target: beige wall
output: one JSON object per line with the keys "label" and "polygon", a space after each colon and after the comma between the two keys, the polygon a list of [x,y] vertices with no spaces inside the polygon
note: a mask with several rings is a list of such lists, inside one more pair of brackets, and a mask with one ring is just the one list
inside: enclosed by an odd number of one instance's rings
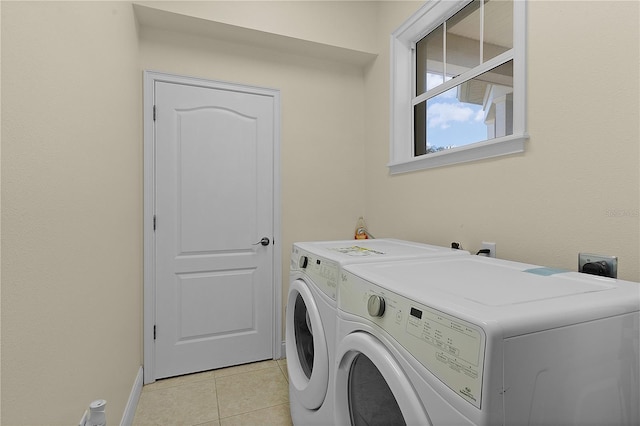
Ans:
{"label": "beige wall", "polygon": [[[356,65],[327,61],[198,36],[144,27],[140,31],[140,68],[171,73],[279,89],[281,93],[282,117],[281,157],[282,237],[281,247],[282,253],[283,309],[286,304],[290,248],[293,242],[324,239],[346,239],[352,237],[357,218],[364,213],[364,91],[363,68]],[[313,13],[297,15],[303,20],[313,20]]]}
{"label": "beige wall", "polygon": [[[389,123],[389,33],[420,6],[420,2],[327,3],[326,10],[316,4],[283,3],[281,11],[262,9],[273,18],[287,16],[276,30],[287,36],[380,55],[372,65],[364,67],[158,29],[136,30],[131,3],[53,2],[2,2],[2,424],[73,424],[92,399],[107,398],[109,423],[118,423],[142,358],[142,166],[141,110],[142,70],[147,69],[281,89],[282,99],[282,133],[283,291],[286,296],[289,246],[299,240],[349,238],[359,215],[365,214],[371,233],[447,245],[455,240],[476,251],[482,240],[496,241],[498,257],[574,269],[578,250],[619,255],[621,278],[638,280],[639,209],[638,4],[634,2],[535,2],[530,5],[528,108],[530,140],[523,155],[390,177],[387,172]],[[247,4],[210,4],[214,9],[183,9],[179,12],[263,31],[277,31],[240,13]],[[350,19],[329,19],[339,8]],[[359,27],[366,37],[352,34]]]}
{"label": "beige wall", "polygon": [[377,48],[374,36],[377,31],[377,7],[375,2],[359,1],[301,1],[297,0],[289,1],[138,1],[134,3],[174,13],[259,31],[358,51],[375,52]]}
{"label": "beige wall", "polygon": [[301,57],[229,42],[153,29],[142,29],[140,49],[141,68],[152,70],[279,89],[281,93],[282,115],[281,162],[282,169],[283,251],[283,263],[288,269],[290,244],[297,240],[347,237],[351,235],[358,215],[362,214],[364,195],[362,191],[364,175],[363,150],[364,126],[364,93],[363,72],[360,67]]}
{"label": "beige wall", "polygon": [[78,422],[91,400],[106,398],[109,424],[118,424],[142,360],[141,308],[142,292],[142,227],[141,77],[137,64],[137,36],[131,4],[94,2],[2,2],[2,425],[70,425]]}
{"label": "beige wall", "polygon": [[388,34],[405,18],[396,4],[381,3],[379,36],[380,56],[366,78],[367,91],[366,176],[366,214],[370,230],[374,235],[413,239],[444,245],[457,240],[469,251],[477,251],[482,241],[496,242],[498,257],[576,271],[578,252],[618,255],[619,259],[619,278],[640,282],[640,221],[639,46],[639,3],[622,1],[582,2],[533,1],[528,6],[528,130],[531,137],[524,154],[389,177],[386,166],[389,156]]}
{"label": "beige wall", "polygon": [[[2,354],[3,424],[70,424],[78,420],[91,399],[107,398],[109,423],[118,423],[142,358],[142,155],[141,120],[142,70],[146,69],[280,89],[282,104],[282,139],[281,144],[283,233],[282,238],[284,291],[286,295],[290,245],[297,240],[349,238],[364,206],[364,75],[362,66],[295,55],[237,43],[155,29],[136,29],[131,3],[3,3],[2,16],[2,125],[3,241]],[[317,6],[298,13],[295,23],[318,21]],[[372,27],[372,3],[360,4],[362,26]]]}

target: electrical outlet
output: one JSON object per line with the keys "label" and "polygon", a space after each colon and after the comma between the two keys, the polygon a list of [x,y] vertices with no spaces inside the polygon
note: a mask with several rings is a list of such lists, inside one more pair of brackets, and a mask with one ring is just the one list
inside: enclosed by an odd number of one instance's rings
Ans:
{"label": "electrical outlet", "polygon": [[583,253],[579,253],[578,262],[578,272],[584,272],[584,266],[589,263],[598,262],[606,262],[609,270],[607,276],[611,278],[617,278],[617,257],[613,256],[606,256],[593,254]]}
{"label": "electrical outlet", "polygon": [[489,249],[490,251],[490,253],[486,256],[495,258],[496,256],[496,243],[490,242],[482,242],[482,249]]}

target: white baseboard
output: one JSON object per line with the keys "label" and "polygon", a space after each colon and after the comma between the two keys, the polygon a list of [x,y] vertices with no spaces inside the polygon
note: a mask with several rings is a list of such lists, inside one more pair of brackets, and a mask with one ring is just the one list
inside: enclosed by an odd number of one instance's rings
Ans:
{"label": "white baseboard", "polygon": [[132,426],[134,418],[139,399],[142,391],[143,383],[143,368],[142,365],[139,369],[136,377],[126,406],[121,421],[120,426]]}

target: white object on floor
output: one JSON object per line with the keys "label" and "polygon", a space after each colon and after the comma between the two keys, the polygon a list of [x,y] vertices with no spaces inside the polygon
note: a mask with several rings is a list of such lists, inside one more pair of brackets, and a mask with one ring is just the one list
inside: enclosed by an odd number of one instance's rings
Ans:
{"label": "white object on floor", "polygon": [[88,420],[85,425],[88,426],[106,426],[106,412],[105,414],[107,400],[94,400],[89,406],[89,416]]}

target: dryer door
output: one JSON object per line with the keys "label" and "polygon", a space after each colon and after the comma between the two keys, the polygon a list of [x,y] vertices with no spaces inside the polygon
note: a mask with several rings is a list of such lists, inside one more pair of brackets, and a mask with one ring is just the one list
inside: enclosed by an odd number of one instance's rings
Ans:
{"label": "dryer door", "polygon": [[340,344],[337,351],[338,368],[336,369],[335,414],[336,425],[420,425],[427,426],[431,424],[425,410],[410,381],[395,359],[379,340],[366,332],[355,332],[345,337]]}
{"label": "dryer door", "polygon": [[318,309],[312,293],[307,284],[300,278],[290,283],[286,315],[286,347],[287,365],[290,385],[296,393],[297,400],[308,409],[314,410],[319,408],[323,402],[328,388],[329,370],[328,352],[324,329]]}

